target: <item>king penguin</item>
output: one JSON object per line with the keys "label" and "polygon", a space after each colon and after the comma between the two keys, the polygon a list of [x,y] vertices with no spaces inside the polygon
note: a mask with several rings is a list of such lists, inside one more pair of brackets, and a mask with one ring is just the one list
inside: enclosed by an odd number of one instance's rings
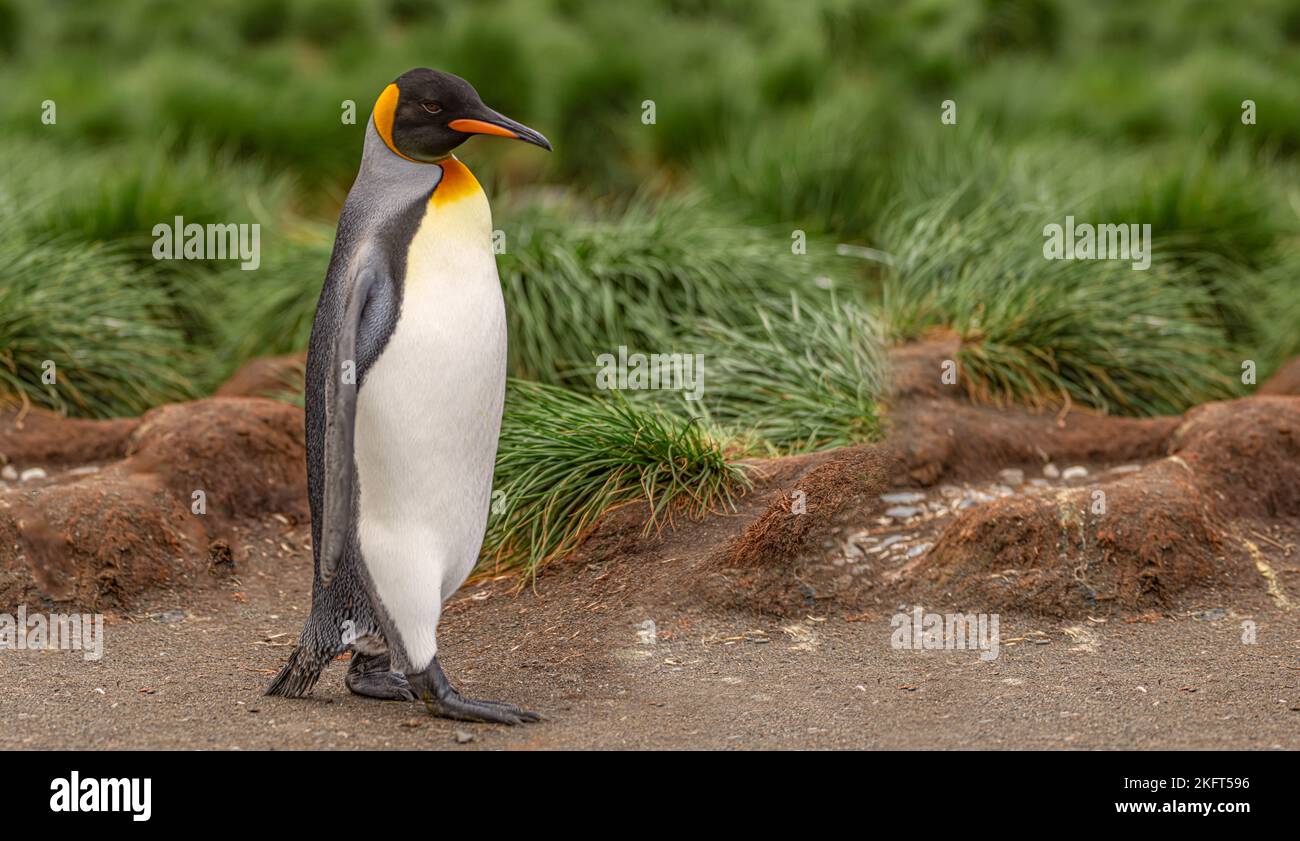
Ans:
{"label": "king penguin", "polygon": [[330,660],[348,649],[354,653],[344,682],[356,694],[395,700],[421,699],[432,714],[457,719],[515,724],[540,718],[511,704],[465,698],[450,684],[438,661],[437,629],[443,604],[462,584],[476,564],[486,527],[506,381],[506,319],[493,248],[490,206],[476,178],[451,152],[476,133],[521,140],[550,150],[550,143],[539,133],[487,107],[468,81],[447,73],[421,68],[403,74],[381,92],[367,126],[360,169],[341,212],[335,244],[313,323],[306,370],[306,449],[315,569],[311,613],[287,663],[268,688],[266,694],[297,697],[309,692]]}

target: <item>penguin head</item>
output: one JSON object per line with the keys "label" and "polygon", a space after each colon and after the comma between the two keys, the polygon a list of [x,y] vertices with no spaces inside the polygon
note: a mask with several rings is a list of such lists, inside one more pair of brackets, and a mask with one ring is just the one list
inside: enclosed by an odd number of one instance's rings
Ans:
{"label": "penguin head", "polygon": [[487,107],[469,83],[453,74],[418,67],[405,73],[385,88],[376,103],[373,118],[377,133],[392,152],[408,160],[431,163],[447,157],[457,147],[474,134],[485,134],[521,140],[551,151],[551,145],[542,134]]}

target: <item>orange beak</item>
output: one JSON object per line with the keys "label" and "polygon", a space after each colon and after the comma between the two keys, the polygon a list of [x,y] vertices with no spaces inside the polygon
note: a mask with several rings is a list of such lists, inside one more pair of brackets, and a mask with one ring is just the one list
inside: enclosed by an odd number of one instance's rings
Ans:
{"label": "orange beak", "polygon": [[449,122],[448,126],[454,130],[469,134],[484,134],[517,139],[518,135],[513,131],[502,126],[475,119],[457,119]]}
{"label": "orange beak", "polygon": [[552,147],[548,140],[538,132],[524,125],[488,109],[484,109],[490,119],[462,118],[454,119],[447,123],[449,128],[467,134],[481,134],[522,140],[550,151]]}

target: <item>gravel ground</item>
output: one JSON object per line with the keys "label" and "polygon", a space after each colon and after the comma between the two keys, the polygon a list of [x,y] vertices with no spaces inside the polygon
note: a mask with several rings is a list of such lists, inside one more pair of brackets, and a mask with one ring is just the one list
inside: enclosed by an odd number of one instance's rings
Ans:
{"label": "gravel ground", "polygon": [[[444,619],[441,644],[447,671],[467,694],[518,702],[548,716],[543,723],[514,729],[431,719],[418,704],[382,702],[350,696],[342,685],[344,663],[335,663],[307,700],[271,699],[259,694],[298,631],[307,600],[308,558],[297,555],[257,561],[236,580],[218,581],[196,592],[161,593],[144,612],[109,617],[103,660],[86,662],[78,652],[0,652],[0,748],[190,749],[341,748],[1079,748],[1300,748],[1300,619],[1265,602],[1251,613],[1213,609],[1197,614],[1055,624],[1003,617],[1001,655],[987,663],[972,652],[901,651],[890,648],[890,616],[775,621],[724,612],[655,615],[654,643],[631,611],[576,627],[547,626],[547,580],[517,596],[489,583],[464,591]],[[1242,644],[1242,621],[1256,622],[1257,643]]]}

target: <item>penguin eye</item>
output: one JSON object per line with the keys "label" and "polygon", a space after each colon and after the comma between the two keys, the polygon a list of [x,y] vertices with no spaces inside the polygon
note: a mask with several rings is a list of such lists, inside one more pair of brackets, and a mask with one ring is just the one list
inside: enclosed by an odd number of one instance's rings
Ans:
{"label": "penguin eye", "polygon": [[438,114],[443,110],[441,104],[435,101],[427,100],[422,103],[422,108],[427,112],[431,114]]}

